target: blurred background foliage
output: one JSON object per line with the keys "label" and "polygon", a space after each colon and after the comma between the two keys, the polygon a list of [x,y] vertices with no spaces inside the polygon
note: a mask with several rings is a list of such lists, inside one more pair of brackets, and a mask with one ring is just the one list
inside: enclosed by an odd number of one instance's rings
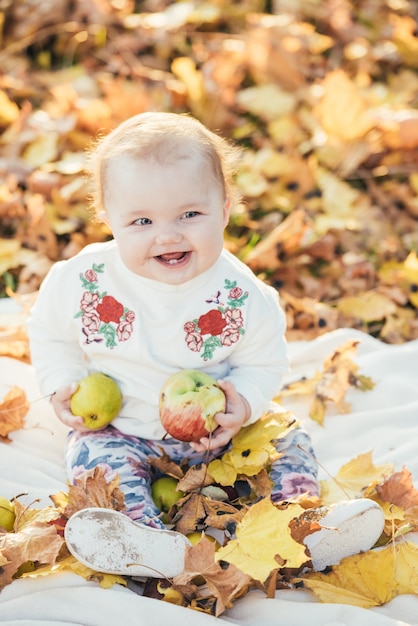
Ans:
{"label": "blurred background foliage", "polygon": [[0,295],[21,298],[34,294],[53,262],[71,257],[89,243],[111,237],[105,226],[90,221],[83,172],[85,150],[94,136],[107,132],[126,117],[149,109],[191,113],[209,127],[245,148],[236,183],[241,199],[235,207],[226,234],[226,246],[265,280],[278,289],[288,320],[288,339],[309,339],[338,327],[357,327],[390,344],[418,338],[418,3],[412,0],[244,0],[240,1],[91,0],[0,0]]}

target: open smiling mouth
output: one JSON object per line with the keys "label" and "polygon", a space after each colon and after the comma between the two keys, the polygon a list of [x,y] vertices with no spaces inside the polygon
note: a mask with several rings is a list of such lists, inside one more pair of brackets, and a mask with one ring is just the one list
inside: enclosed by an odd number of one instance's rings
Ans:
{"label": "open smiling mouth", "polygon": [[174,267],[184,264],[188,261],[191,255],[190,250],[185,252],[176,252],[168,253],[154,257],[162,264]]}

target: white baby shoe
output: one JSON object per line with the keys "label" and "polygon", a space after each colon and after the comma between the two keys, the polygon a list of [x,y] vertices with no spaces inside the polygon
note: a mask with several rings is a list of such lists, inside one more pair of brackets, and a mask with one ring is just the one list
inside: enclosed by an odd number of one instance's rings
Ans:
{"label": "white baby shoe", "polygon": [[71,554],[83,564],[99,572],[130,576],[163,577],[173,577],[183,572],[186,549],[192,544],[183,534],[173,531],[156,529],[133,521],[127,515],[111,509],[101,508],[87,508],[77,512],[69,518],[65,527],[64,535],[67,547]]}
{"label": "white baby shoe", "polygon": [[356,500],[342,501],[329,507],[322,507],[315,510],[321,517],[316,520],[323,528],[305,537],[304,543],[309,550],[314,571],[320,571],[331,565],[338,564],[343,558],[367,551],[374,545],[382,533],[385,520],[382,508],[375,502],[369,499],[358,499]]}

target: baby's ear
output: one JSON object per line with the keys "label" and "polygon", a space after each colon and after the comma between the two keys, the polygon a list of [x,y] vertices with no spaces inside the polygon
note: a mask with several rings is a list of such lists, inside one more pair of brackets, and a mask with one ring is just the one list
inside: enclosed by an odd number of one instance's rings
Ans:
{"label": "baby's ear", "polygon": [[105,211],[103,210],[99,212],[98,211],[97,217],[98,221],[102,221],[103,222],[108,226],[110,227],[110,224],[107,216]]}
{"label": "baby's ear", "polygon": [[227,198],[223,206],[223,210],[224,226],[226,227],[227,223],[228,224],[231,208],[231,199],[229,198]]}

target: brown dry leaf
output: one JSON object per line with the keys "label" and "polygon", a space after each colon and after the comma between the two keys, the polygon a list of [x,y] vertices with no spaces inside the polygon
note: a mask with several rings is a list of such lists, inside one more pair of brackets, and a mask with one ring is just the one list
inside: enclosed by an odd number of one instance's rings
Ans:
{"label": "brown dry leaf", "polygon": [[186,472],[183,478],[180,479],[178,484],[177,489],[184,492],[191,492],[195,490],[199,489],[205,486],[213,484],[213,480],[209,474],[208,469],[206,464],[199,464],[199,465],[190,467]]}
{"label": "brown dry leaf", "polygon": [[328,574],[318,573],[308,574],[302,578],[304,586],[312,590],[321,602],[348,604],[366,608],[383,605],[401,594],[418,594],[418,546],[412,543],[400,543],[402,544],[387,547],[378,551],[372,551],[346,558]]}
{"label": "brown dry leaf", "polygon": [[150,457],[149,462],[152,466],[158,469],[162,474],[170,476],[180,480],[184,476],[184,472],[180,464],[174,463],[164,450],[160,447],[161,453],[162,453],[160,457]]}
{"label": "brown dry leaf", "polygon": [[97,467],[82,473],[76,480],[74,485],[69,485],[68,496],[68,502],[63,511],[63,515],[68,518],[78,511],[85,508],[94,507],[107,508],[121,511],[126,508],[124,496],[119,487],[119,477],[118,475],[109,481],[106,478],[106,468],[101,467]]}
{"label": "brown dry leaf", "polygon": [[0,441],[7,442],[11,441],[8,436],[10,432],[18,430],[23,427],[25,422],[24,418],[28,411],[30,406],[24,390],[17,386],[13,386],[11,390],[4,396],[3,400],[0,404]]}
{"label": "brown dry leaf", "polygon": [[236,539],[231,540],[223,547],[217,550],[215,557],[217,561],[224,560],[235,565],[241,570],[256,580],[264,582],[272,571],[278,569],[280,565],[292,568],[298,568],[309,559],[305,551],[305,547],[293,539],[289,523],[300,515],[304,510],[300,505],[291,503],[285,510],[278,509],[268,498],[264,499],[251,506],[238,525],[236,531]]}
{"label": "brown dry leaf", "polygon": [[258,244],[254,248],[245,259],[245,263],[247,264],[255,271],[266,268],[273,269],[278,268],[282,264],[281,255],[289,255],[301,250],[306,245],[312,242],[313,234],[313,221],[304,210],[296,209],[264,239]]}
{"label": "brown dry leaf", "polygon": [[418,526],[418,491],[414,486],[411,472],[404,467],[402,471],[393,473],[382,483],[376,486],[376,493],[379,499],[383,502],[390,503],[401,509],[405,514],[405,518],[416,527]]}
{"label": "brown dry leaf", "polygon": [[312,419],[322,425],[326,414],[326,404],[331,401],[340,413],[348,413],[351,407],[345,400],[346,393],[351,386],[364,391],[373,389],[374,383],[371,378],[358,374],[358,367],[353,360],[359,341],[355,340],[348,340],[333,352],[330,356],[325,359],[322,371],[316,373],[313,377],[292,383],[284,387],[278,396],[278,400],[290,395],[308,395],[312,397],[309,414]]}
{"label": "brown dry leaf", "polygon": [[7,559],[7,564],[3,565],[0,571],[0,588],[12,582],[13,577],[16,573],[21,565],[30,561],[41,563],[54,564],[61,548],[63,544],[63,539],[57,533],[55,527],[46,523],[36,522],[31,522],[24,525],[20,531],[0,534],[0,553],[2,557]]}
{"label": "brown dry leaf", "polygon": [[371,451],[359,455],[341,467],[332,480],[324,481],[320,481],[321,493],[321,498],[324,504],[328,505],[349,498],[356,498],[363,497],[366,491],[370,486],[381,482],[383,478],[390,476],[393,472],[394,466],[390,463],[378,466],[374,465],[372,459],[372,452]]}
{"label": "brown dry leaf", "polygon": [[210,498],[202,494],[192,493],[181,499],[181,507],[177,508],[174,506],[175,511],[171,521],[175,524],[176,530],[186,535],[196,530],[200,525],[211,526],[223,531],[230,522],[235,524],[242,518],[243,513],[227,502],[221,502]]}
{"label": "brown dry leaf", "polygon": [[188,549],[185,561],[185,568],[183,573],[173,579],[173,585],[181,590],[185,587],[188,588],[190,583],[197,576],[203,576],[205,580],[207,588],[217,598],[215,615],[218,616],[232,606],[234,599],[246,593],[251,582],[251,577],[230,563],[215,562],[215,544],[204,536],[197,544]]}
{"label": "brown dry leaf", "polygon": [[258,474],[251,476],[239,476],[239,478],[243,480],[245,479],[256,496],[258,498],[269,497],[271,493],[272,489],[272,482],[269,476],[268,472],[264,467]]}

